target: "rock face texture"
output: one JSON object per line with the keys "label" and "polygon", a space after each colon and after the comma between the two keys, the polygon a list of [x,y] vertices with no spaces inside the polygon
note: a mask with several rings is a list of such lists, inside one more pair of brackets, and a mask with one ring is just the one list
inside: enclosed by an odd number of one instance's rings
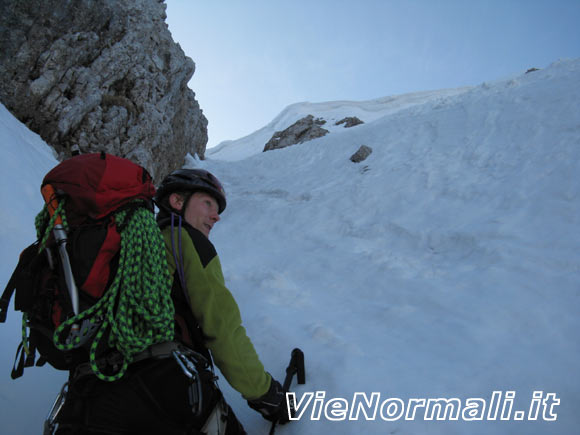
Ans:
{"label": "rock face texture", "polygon": [[329,131],[320,127],[326,123],[326,121],[320,118],[314,119],[313,115],[308,115],[295,123],[286,129],[275,133],[265,146],[263,152],[275,149],[279,149],[296,144],[305,142],[326,135]]}
{"label": "rock face texture", "polygon": [[207,121],[187,84],[195,69],[194,63],[173,40],[165,22],[165,4],[162,0],[0,0],[0,101],[20,120],[56,149],[60,159],[68,157],[72,146],[78,145],[83,153],[104,151],[130,159],[144,166],[157,181],[172,170],[182,165],[186,153],[196,154],[203,159],[207,142]]}

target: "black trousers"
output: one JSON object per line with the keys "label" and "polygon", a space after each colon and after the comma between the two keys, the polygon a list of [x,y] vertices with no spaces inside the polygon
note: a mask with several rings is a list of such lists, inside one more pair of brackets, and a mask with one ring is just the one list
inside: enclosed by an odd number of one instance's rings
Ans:
{"label": "black trousers", "polygon": [[[224,401],[222,394],[211,378],[211,372],[202,373],[203,408],[200,416],[194,418],[189,398],[190,383],[173,358],[167,358],[160,360],[147,360],[131,365],[123,378],[115,382],[102,381],[94,376],[85,376],[70,382],[69,389],[64,405],[57,419],[58,424],[57,435],[106,435],[153,434],[174,435],[201,434],[200,430],[213,410],[220,401]],[[231,408],[223,402],[228,412],[225,418],[226,434],[246,434]]]}

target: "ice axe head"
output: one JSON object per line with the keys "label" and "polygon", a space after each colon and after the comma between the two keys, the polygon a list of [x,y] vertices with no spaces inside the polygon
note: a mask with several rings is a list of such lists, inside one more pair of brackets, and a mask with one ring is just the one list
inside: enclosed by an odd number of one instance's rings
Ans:
{"label": "ice axe head", "polygon": [[305,384],[305,375],[304,354],[300,349],[296,348],[292,352],[292,357],[295,361],[297,380],[297,384]]}
{"label": "ice axe head", "polygon": [[293,375],[296,374],[298,384],[305,384],[305,375],[304,354],[300,349],[296,348],[291,352],[291,358],[290,363],[286,370],[287,375],[284,387],[284,391],[288,391],[291,381]]}
{"label": "ice axe head", "polygon": [[[50,217],[52,218],[58,207],[58,203],[57,196],[53,187],[51,184],[46,184],[41,188],[41,192],[44,199],[45,200]],[[62,220],[60,216],[56,216],[55,225],[62,225]]]}

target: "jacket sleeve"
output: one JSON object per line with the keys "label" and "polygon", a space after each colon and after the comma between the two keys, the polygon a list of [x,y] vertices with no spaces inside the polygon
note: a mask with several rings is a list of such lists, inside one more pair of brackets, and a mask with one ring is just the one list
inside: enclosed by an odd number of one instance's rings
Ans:
{"label": "jacket sleeve", "polygon": [[[248,400],[259,398],[269,390],[271,376],[266,372],[244,327],[238,306],[233,296],[226,286],[219,259],[211,242],[201,234],[193,240],[188,232],[182,230],[181,237],[185,279],[193,313],[207,339],[206,346],[211,352],[216,364],[229,383]],[[170,271],[173,276],[175,269],[175,262],[173,258],[169,228],[164,233]],[[175,247],[180,246],[176,234]]]}

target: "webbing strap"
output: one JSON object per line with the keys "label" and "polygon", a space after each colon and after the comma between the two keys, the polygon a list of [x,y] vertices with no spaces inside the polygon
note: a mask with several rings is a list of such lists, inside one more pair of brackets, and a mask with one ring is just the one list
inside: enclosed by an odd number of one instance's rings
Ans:
{"label": "webbing strap", "polygon": [[[172,212],[171,215],[171,235],[170,233],[172,252],[178,277],[186,300],[189,306],[191,306],[189,295],[187,291],[187,288],[184,270],[184,265],[181,232],[182,234],[182,217]],[[174,220],[176,215],[178,218],[178,225],[177,223],[178,231],[178,252],[176,252],[175,245],[175,225]]]}
{"label": "webbing strap", "polygon": [[15,284],[18,267],[13,273],[0,299],[0,323],[4,323],[6,321],[9,304],[15,290]]}
{"label": "webbing strap", "polygon": [[15,291],[18,278],[25,264],[29,263],[31,254],[35,255],[36,249],[33,249],[36,244],[32,244],[21,252],[18,263],[9,280],[0,299],[0,323],[4,323],[6,320],[10,302]]}
{"label": "webbing strap", "polygon": [[[201,361],[206,367],[210,367],[206,358],[202,355],[174,341],[171,341],[154,344],[136,355],[132,358],[131,365],[147,359],[160,359],[167,358],[172,356],[173,351],[178,351],[195,356],[196,360]],[[99,359],[95,362],[100,366],[111,365],[119,365],[123,363],[122,355],[116,352],[108,357]],[[89,362],[78,365],[75,369],[73,373],[72,379],[88,375],[95,375],[90,362]]]}

